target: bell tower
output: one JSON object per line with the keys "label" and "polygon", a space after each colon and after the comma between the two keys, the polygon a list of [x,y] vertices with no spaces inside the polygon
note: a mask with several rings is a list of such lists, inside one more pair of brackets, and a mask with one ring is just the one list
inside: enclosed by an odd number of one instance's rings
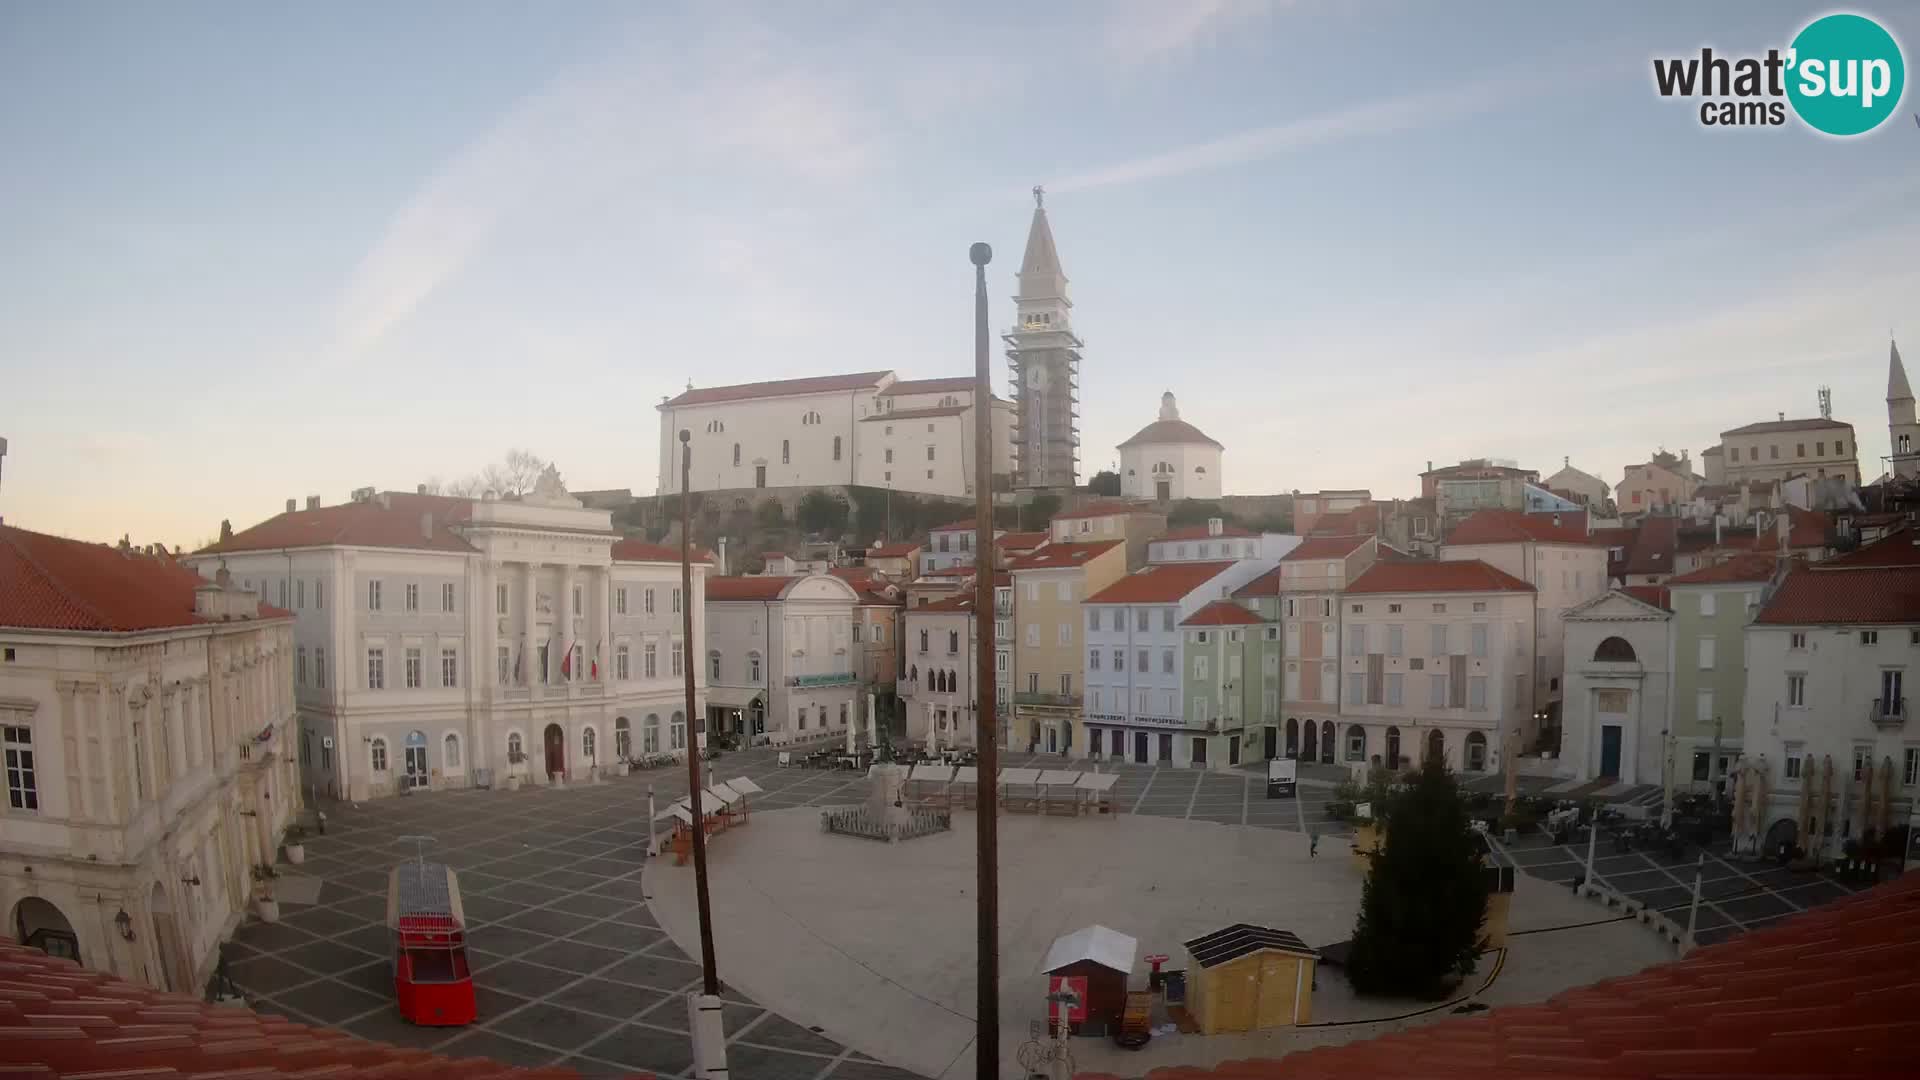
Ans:
{"label": "bell tower", "polygon": [[1890,343],[1890,355],[1887,400],[1890,448],[1889,467],[1895,477],[1910,479],[1920,474],[1920,423],[1916,423],[1916,403],[1896,343]]}
{"label": "bell tower", "polygon": [[1013,438],[1015,453],[1014,488],[1019,489],[1067,490],[1076,485],[1079,440],[1077,398],[1081,342],[1071,329],[1071,301],[1044,205],[1044,189],[1034,187],[1035,205],[1019,278],[1014,327],[1004,335],[1015,409]]}

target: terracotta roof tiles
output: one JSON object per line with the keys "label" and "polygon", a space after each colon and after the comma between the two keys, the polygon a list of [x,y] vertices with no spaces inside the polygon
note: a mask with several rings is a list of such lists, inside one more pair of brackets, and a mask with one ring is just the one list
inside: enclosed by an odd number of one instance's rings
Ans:
{"label": "terracotta roof tiles", "polygon": [[1456,546],[1521,542],[1538,542],[1589,545],[1595,543],[1584,527],[1584,512],[1576,516],[1573,512],[1532,514],[1503,510],[1481,510],[1473,513],[1458,523],[1444,541],[1445,545]]}
{"label": "terracotta roof tiles", "polygon": [[875,388],[893,372],[882,370],[847,374],[768,381],[688,390],[662,404],[659,408],[712,404],[765,398],[852,391]]}
{"label": "terracotta roof tiles", "polygon": [[713,577],[706,582],[705,598],[709,602],[747,601],[772,601],[780,599],[788,587],[802,576],[766,575]]}
{"label": "terracotta roof tiles", "polygon": [[1236,599],[1278,597],[1281,577],[1280,570],[1277,566],[1236,589],[1232,595]]}
{"label": "terracotta roof tiles", "polygon": [[1523,580],[1478,560],[1377,561],[1346,587],[1347,594],[1384,593],[1479,592],[1533,592],[1533,587]]}
{"label": "terracotta roof tiles", "polygon": [[1235,565],[1233,561],[1197,561],[1153,564],[1122,578],[1086,599],[1085,603],[1101,604],[1116,603],[1174,603]]}
{"label": "terracotta roof tiles", "polygon": [[1669,589],[1664,586],[1638,586],[1624,586],[1619,590],[1635,599],[1670,612],[1673,610]]}
{"label": "terracotta roof tiles", "polygon": [[973,391],[976,387],[976,380],[974,376],[896,381],[878,393],[880,397],[936,393],[961,393]]}
{"label": "terracotta roof tiles", "polygon": [[[466,552],[476,550],[464,539],[447,527],[451,523],[469,521],[473,499],[388,491],[371,499],[306,510],[287,511],[196,552],[202,555],[250,551],[337,546],[354,546]],[[430,530],[423,530],[423,517],[431,514]]]}
{"label": "terracotta roof tiles", "polygon": [[1182,621],[1181,625],[1197,627],[1258,624],[1266,621],[1234,601],[1222,599],[1210,602]]}
{"label": "terracotta roof tiles", "polygon": [[1197,444],[1223,448],[1222,444],[1211,438],[1187,421],[1177,419],[1153,421],[1118,446],[1122,448],[1138,445],[1164,445]]}
{"label": "terracotta roof tiles", "polygon": [[1083,542],[1051,543],[1030,553],[1016,557],[1009,562],[1007,568],[1011,571],[1064,568],[1084,565],[1096,557],[1122,544],[1120,539]]}
{"label": "terracotta roof tiles", "polygon": [[1048,542],[1050,534],[1047,530],[1036,530],[1005,533],[995,538],[995,546],[1006,552],[1022,552],[1034,550]]}
{"label": "terracotta roof tiles", "polygon": [[[212,622],[195,614],[195,591],[209,582],[168,555],[71,540],[0,524],[0,627],[81,632],[126,632],[188,627]],[[281,617],[287,614],[263,603],[257,607],[261,618]]]}
{"label": "terracotta roof tiles", "polygon": [[970,406],[930,406],[921,408],[907,409],[879,413],[861,418],[862,423],[956,416],[964,415],[970,411]]}
{"label": "terracotta roof tiles", "polygon": [[1628,574],[1651,575],[1673,573],[1677,548],[1678,520],[1669,516],[1651,515],[1642,521],[1628,550],[1623,572]]}
{"label": "terracotta roof tiles", "polygon": [[1796,566],[1762,607],[1754,622],[1772,625],[1869,625],[1920,624],[1920,567],[1910,566],[1828,569],[1822,564]]}
{"label": "terracotta roof tiles", "polygon": [[1920,566],[1920,532],[1903,528],[1858,549],[1824,560],[1818,564],[1822,570],[1906,566]]}
{"label": "terracotta roof tiles", "polygon": [[1281,562],[1338,559],[1347,557],[1373,538],[1369,536],[1344,535],[1340,536],[1310,536],[1283,557]]}
{"label": "terracotta roof tiles", "polygon": [[1722,562],[1673,577],[1666,583],[1670,586],[1682,586],[1700,584],[1745,582],[1764,582],[1770,580],[1778,568],[1778,561],[1773,555],[1749,554],[1736,555]]}
{"label": "terracotta roof tiles", "polygon": [[1757,434],[1787,431],[1822,429],[1852,429],[1852,424],[1823,418],[1802,419],[1759,422],[1721,432],[1722,436]]}

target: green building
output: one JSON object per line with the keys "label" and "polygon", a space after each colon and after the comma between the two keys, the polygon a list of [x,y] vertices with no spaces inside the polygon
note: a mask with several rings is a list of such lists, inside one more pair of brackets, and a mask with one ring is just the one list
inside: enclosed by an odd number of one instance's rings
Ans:
{"label": "green building", "polygon": [[1670,730],[1675,739],[1676,785],[1685,789],[1690,779],[1699,789],[1724,780],[1745,743],[1744,701],[1746,682],[1745,629],[1775,581],[1780,561],[1771,555],[1749,554],[1669,579],[1674,648]]}

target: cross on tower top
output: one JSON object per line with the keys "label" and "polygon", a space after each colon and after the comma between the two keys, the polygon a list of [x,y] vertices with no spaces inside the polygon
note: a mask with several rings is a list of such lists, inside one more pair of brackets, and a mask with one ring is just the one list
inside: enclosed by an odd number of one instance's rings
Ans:
{"label": "cross on tower top", "polygon": [[1044,186],[1037,185],[1032,188],[1032,193],[1035,199],[1036,204],[1036,208],[1044,209]]}

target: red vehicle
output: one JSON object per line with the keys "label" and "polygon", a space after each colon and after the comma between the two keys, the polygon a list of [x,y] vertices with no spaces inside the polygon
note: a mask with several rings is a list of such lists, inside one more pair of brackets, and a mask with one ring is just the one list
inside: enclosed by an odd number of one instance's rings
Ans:
{"label": "red vehicle", "polygon": [[477,1016],[475,993],[466,949],[464,916],[455,872],[444,864],[414,861],[397,865],[390,874],[387,922],[394,935],[394,978],[396,998],[402,1017],[416,1025],[455,1026],[471,1023]]}

